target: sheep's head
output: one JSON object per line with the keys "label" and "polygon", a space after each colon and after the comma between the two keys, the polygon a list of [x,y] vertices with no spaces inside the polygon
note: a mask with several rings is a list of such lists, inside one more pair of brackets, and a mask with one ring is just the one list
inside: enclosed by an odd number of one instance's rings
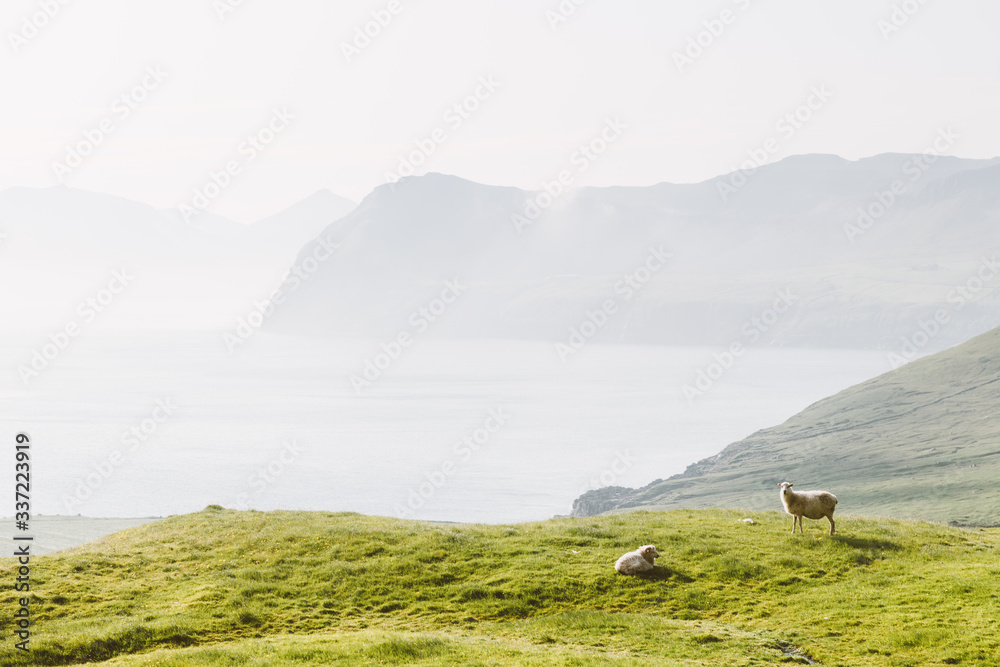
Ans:
{"label": "sheep's head", "polygon": [[654,545],[646,545],[639,548],[639,552],[647,562],[654,565],[654,559],[660,557]]}
{"label": "sheep's head", "polygon": [[784,495],[790,490],[793,485],[792,483],[784,482],[779,484],[781,494]]}

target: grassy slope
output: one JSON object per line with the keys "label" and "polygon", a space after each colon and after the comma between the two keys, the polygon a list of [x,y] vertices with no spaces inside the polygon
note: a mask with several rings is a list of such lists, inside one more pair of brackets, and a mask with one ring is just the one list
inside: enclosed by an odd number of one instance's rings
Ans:
{"label": "grassy slope", "polygon": [[[841,536],[826,537],[819,524],[809,522],[806,536],[790,536],[790,519],[775,512],[755,514],[756,526],[741,522],[746,513],[720,510],[628,514],[505,526],[439,525],[346,514],[291,512],[239,512],[214,508],[121,532],[86,546],[34,560],[34,665],[110,660],[113,665],[417,664],[436,665],[764,665],[804,661],[803,653],[827,666],[992,665],[1000,645],[994,631],[1000,616],[999,530],[963,530],[933,524],[841,517]],[[661,566],[647,577],[624,577],[611,568],[618,555],[645,542],[658,545]],[[12,649],[10,613],[0,615],[0,664],[29,664]],[[14,593],[6,585],[0,593],[0,607],[13,609]],[[0,560],[1,580],[13,581],[13,560]]]}
{"label": "grassy slope", "polygon": [[799,489],[822,488],[837,494],[841,511],[871,515],[921,519],[967,525],[1000,526],[1000,362],[1000,328],[951,349],[914,362],[818,402],[777,427],[763,430],[690,467],[684,474],[629,493],[617,503],[602,503],[602,491],[592,492],[577,503],[589,501],[580,515],[630,507],[653,509],[717,507],[780,508],[776,482],[794,481]]}

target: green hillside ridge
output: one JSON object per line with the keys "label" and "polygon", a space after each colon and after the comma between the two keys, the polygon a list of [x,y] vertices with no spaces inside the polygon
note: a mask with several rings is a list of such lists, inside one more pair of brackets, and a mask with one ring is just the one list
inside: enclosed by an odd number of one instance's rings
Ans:
{"label": "green hillside ridge", "polygon": [[790,480],[799,489],[821,488],[839,496],[839,510],[864,515],[919,519],[969,526],[1000,526],[1000,328],[955,347],[920,359],[813,404],[779,426],[762,430],[725,448],[721,453],[692,465],[682,474],[635,489],[615,487],[588,492],[575,501],[573,515],[582,516],[637,508],[658,509],[726,507],[781,508],[776,483]]}
{"label": "green hillside ridge", "polygon": [[[0,664],[203,665],[619,665],[738,666],[818,663],[831,666],[994,665],[1000,644],[994,629],[1000,617],[1000,529],[958,529],[938,524],[840,516],[836,537],[810,521],[804,535],[790,535],[790,518],[778,512],[753,513],[719,510],[644,512],[513,525],[449,525],[321,512],[242,512],[215,507],[130,529],[74,549],[32,560],[32,653],[14,650],[12,613],[0,614]],[[616,557],[645,543],[654,543],[662,556],[652,573],[627,578],[612,569]],[[0,559],[3,581],[14,581],[17,563],[10,557]],[[0,594],[3,609],[14,610],[16,593],[7,585]]]}

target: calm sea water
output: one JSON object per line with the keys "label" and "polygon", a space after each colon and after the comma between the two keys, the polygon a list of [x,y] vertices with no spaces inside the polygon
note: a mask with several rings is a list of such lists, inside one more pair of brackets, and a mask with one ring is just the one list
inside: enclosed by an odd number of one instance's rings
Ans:
{"label": "calm sea water", "polygon": [[0,434],[27,431],[33,439],[32,497],[35,513],[113,517],[162,515],[200,510],[210,503],[239,508],[328,510],[462,522],[511,522],[542,519],[570,512],[572,500],[587,489],[610,485],[638,486],[673,474],[758,429],[778,424],[810,403],[889,369],[884,353],[840,350],[750,349],[700,396],[686,399],[681,389],[712,363],[713,349],[589,345],[563,363],[552,344],[508,341],[464,342],[421,340],[406,349],[359,393],[350,378],[363,376],[366,359],[386,365],[378,341],[325,341],[258,334],[232,353],[218,335],[77,338],[26,388],[16,371],[45,340],[4,340],[0,349],[7,372],[0,382]]}

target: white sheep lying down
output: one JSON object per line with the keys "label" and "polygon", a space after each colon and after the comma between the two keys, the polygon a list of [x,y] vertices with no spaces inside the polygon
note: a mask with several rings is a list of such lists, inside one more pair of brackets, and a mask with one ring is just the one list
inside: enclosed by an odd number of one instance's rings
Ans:
{"label": "white sheep lying down", "polygon": [[615,568],[619,573],[626,574],[636,574],[654,569],[654,559],[660,556],[653,545],[644,545],[635,551],[624,554],[619,558],[615,564]]}
{"label": "white sheep lying down", "polygon": [[780,495],[785,511],[793,517],[793,526],[792,533],[794,534],[797,522],[800,534],[803,532],[802,523],[802,516],[816,520],[826,517],[830,523],[830,535],[835,534],[835,525],[833,515],[838,501],[837,497],[827,491],[810,491],[798,492],[792,491],[792,483],[785,482],[779,483]]}

